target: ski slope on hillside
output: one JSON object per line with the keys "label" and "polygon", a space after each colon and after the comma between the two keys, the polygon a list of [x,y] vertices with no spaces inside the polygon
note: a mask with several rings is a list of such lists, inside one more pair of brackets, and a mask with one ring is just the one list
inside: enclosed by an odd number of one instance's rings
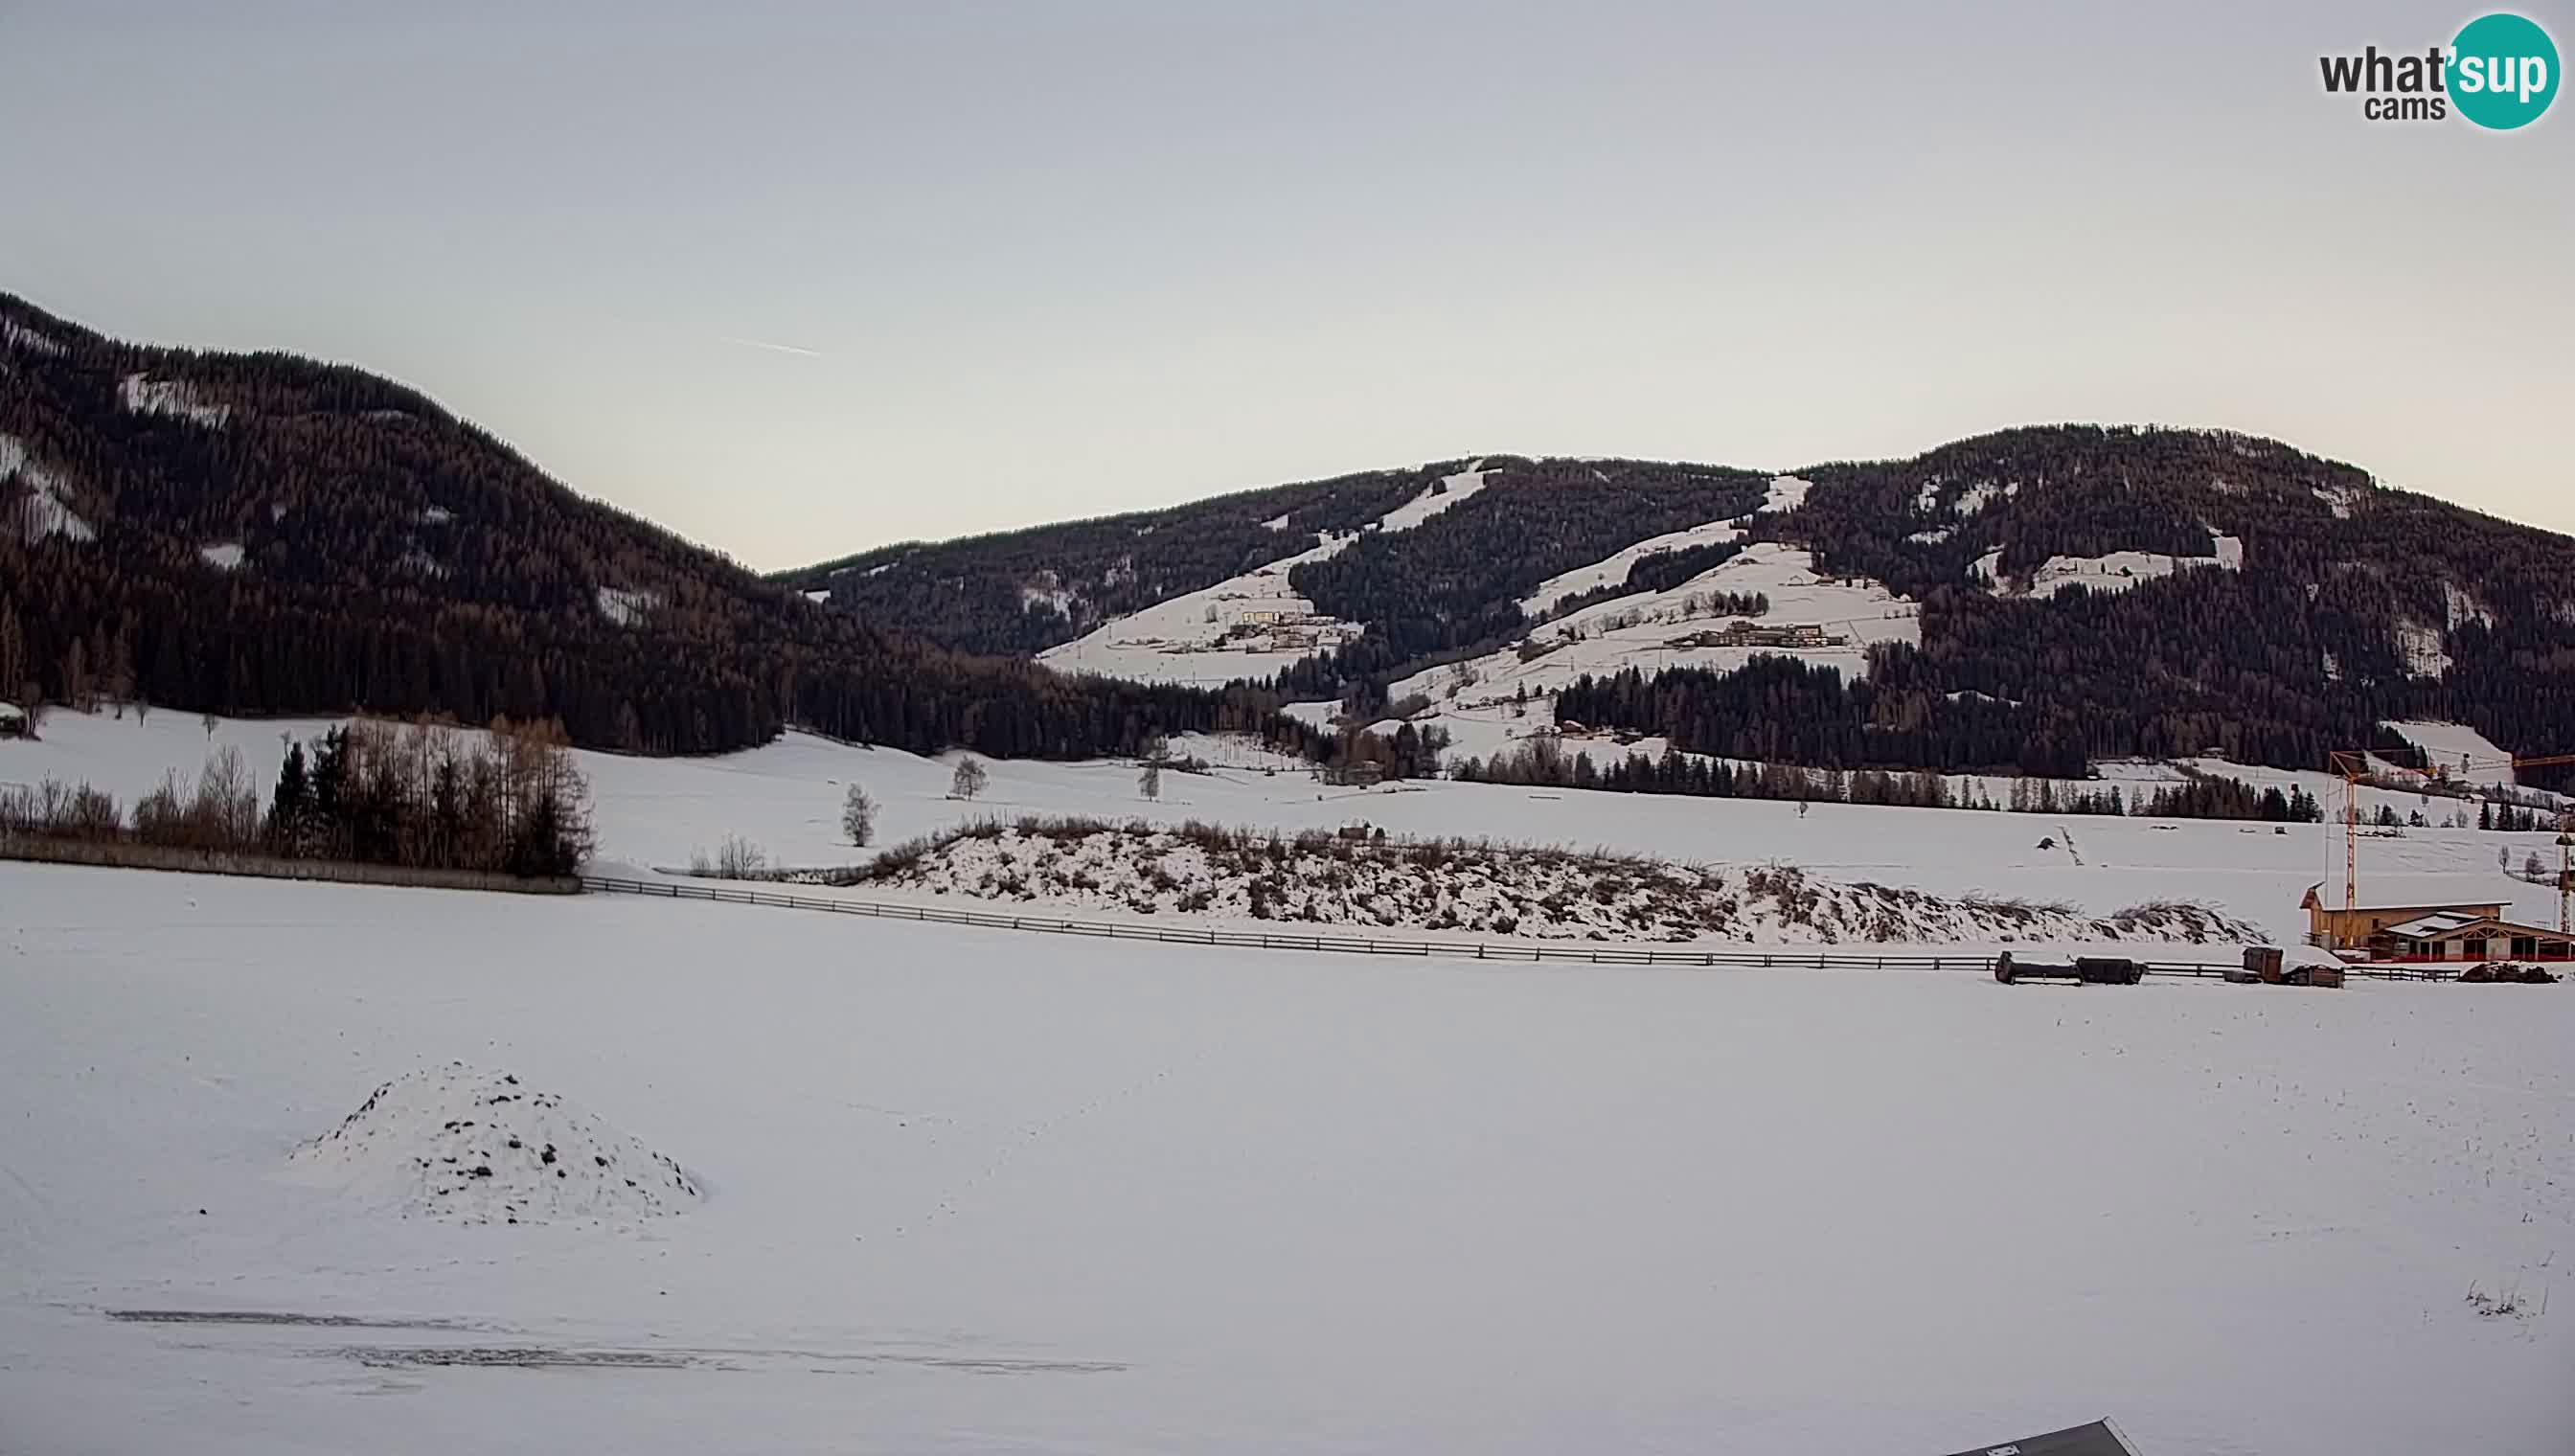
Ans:
{"label": "ski slope on hillside", "polygon": [[[548,899],[0,864],[0,1446],[27,1451],[422,1454],[491,1451],[986,1453],[1847,1452],[1926,1456],[2111,1414],[2151,1456],[2439,1451],[2561,1456],[2571,1417],[2575,988],[2368,984],[2337,993],[2179,983],[2079,991],[1930,973],[1534,969],[1099,942],[625,898]],[[704,1200],[648,1220],[521,1223],[420,1217],[290,1175],[295,1155],[390,1079],[460,1059],[562,1094],[676,1162]],[[2468,1291],[2553,1305],[2546,1316],[2480,1314]]]}
{"label": "ski slope on hillside", "polygon": [[[1389,687],[1396,700],[1416,693],[1459,708],[1488,707],[1553,693],[1584,676],[1601,677],[1632,668],[1647,675],[1684,666],[1730,672],[1757,656],[1785,656],[1839,669],[1847,679],[1864,676],[1869,647],[1881,643],[1920,643],[1919,605],[1865,579],[1834,580],[1818,574],[1808,551],[1763,541],[1672,589],[1609,598],[1532,629],[1523,648],[1510,647],[1458,664],[1422,671]],[[1719,594],[1755,594],[1767,597],[1770,610],[1753,622],[1763,629],[1811,628],[1817,636],[1812,646],[1729,646],[1723,631],[1741,615],[1716,606]]]}
{"label": "ski slope on hillside", "polygon": [[[1360,626],[1317,613],[1313,603],[1294,592],[1288,579],[1294,568],[1334,557],[1359,538],[1354,534],[1323,539],[1319,545],[1211,586],[1106,622],[1080,638],[1039,653],[1037,660],[1055,669],[1139,681],[1218,686],[1241,678],[1264,679],[1360,635]],[[1445,477],[1368,528],[1389,533],[1411,529],[1472,497],[1483,488],[1489,472],[1472,468]]]}

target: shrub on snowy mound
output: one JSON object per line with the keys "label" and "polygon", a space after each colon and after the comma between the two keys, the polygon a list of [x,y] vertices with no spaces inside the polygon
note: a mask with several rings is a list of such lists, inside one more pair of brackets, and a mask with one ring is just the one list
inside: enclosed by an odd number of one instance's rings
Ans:
{"label": "shrub on snowy mound", "polygon": [[514,1076],[452,1063],[403,1075],[380,1086],[337,1127],[292,1152],[290,1160],[310,1180],[338,1186],[367,1201],[402,1213],[471,1222],[527,1223],[569,1219],[624,1221],[684,1211],[704,1196],[676,1162],[555,1094],[531,1089]]}
{"label": "shrub on snowy mound", "polygon": [[1177,827],[1074,818],[978,823],[889,849],[862,872],[864,882],[981,897],[1133,912],[1203,914],[1310,924],[1458,931],[1554,938],[1784,942],[2265,941],[2259,927],[2205,906],[2163,902],[2090,918],[2071,907],[1976,896],[1949,898],[1881,885],[1823,880],[1793,866],[1680,864],[1643,857],[1456,839],[1406,840],[1360,829],[1284,835],[1190,822]]}

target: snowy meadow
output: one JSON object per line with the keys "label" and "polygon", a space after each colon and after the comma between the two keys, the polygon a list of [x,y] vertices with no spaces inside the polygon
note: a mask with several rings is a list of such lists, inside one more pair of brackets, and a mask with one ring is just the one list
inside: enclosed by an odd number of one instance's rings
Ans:
{"label": "snowy meadow", "polygon": [[[2002,987],[1972,975],[1499,968],[1080,940],[617,897],[543,898],[0,865],[0,1446],[37,1451],[438,1451],[548,1446],[629,1451],[1942,1451],[2113,1414],[2147,1454],[2434,1449],[2470,1430],[2480,1451],[2564,1451],[2575,1229],[2575,997],[2558,988],[2372,984],[2337,993],[2174,983],[2127,990]],[[526,1222],[442,1214],[384,1177],[316,1177],[308,1151],[396,1077],[468,1066],[378,1105],[357,1124],[433,1160],[461,1149],[540,1179],[548,1166],[503,1135],[673,1159],[698,1197],[648,1208],[597,1195],[539,1208]],[[466,1102],[522,1087],[506,1128],[448,1130]]]}

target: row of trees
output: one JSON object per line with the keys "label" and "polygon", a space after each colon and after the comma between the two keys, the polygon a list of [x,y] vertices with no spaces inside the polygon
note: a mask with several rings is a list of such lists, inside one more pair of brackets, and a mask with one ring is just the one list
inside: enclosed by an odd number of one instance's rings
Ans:
{"label": "row of trees", "polygon": [[237,747],[211,752],[194,781],[175,768],[135,803],[130,819],[106,791],[53,779],[0,792],[0,826],[22,832],[224,852],[543,875],[571,874],[592,849],[588,790],[560,725],[496,722],[482,733],[425,722],[407,725],[363,719],[285,747],[273,791],[264,810],[258,784]]}
{"label": "row of trees", "polygon": [[1559,734],[1541,731],[1510,750],[1486,758],[1464,757],[1451,765],[1451,776],[1468,781],[1718,797],[2014,811],[2071,815],[2091,814],[2246,819],[2286,823],[2321,820],[2321,806],[2301,789],[2253,788],[2234,779],[2195,778],[2130,797],[2118,784],[2094,787],[2032,777],[2013,777],[2002,803],[1972,777],[1961,783],[1929,770],[1815,769],[1775,762],[1735,763],[1667,748],[1659,757],[1633,751],[1598,765],[1585,751],[1569,751]]}

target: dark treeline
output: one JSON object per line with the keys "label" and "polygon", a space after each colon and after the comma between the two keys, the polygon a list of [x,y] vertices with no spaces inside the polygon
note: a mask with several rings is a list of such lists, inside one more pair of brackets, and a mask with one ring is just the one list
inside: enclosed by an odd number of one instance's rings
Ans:
{"label": "dark treeline", "polygon": [[1731,541],[1705,544],[1644,557],[1632,564],[1626,578],[1626,592],[1660,592],[1670,590],[1705,572],[1710,571],[1730,560],[1744,549],[1745,542]]}
{"label": "dark treeline", "polygon": [[649,753],[713,752],[762,742],[789,726],[926,752],[956,744],[1001,757],[1135,752],[1157,732],[1245,728],[1308,751],[1313,734],[1271,714],[1275,698],[1063,678],[1023,663],[965,657],[846,612],[828,612],[716,555],[556,485],[510,449],[412,391],[357,370],[275,355],[202,354],[115,344],[0,294],[0,317],[13,326],[0,361],[0,697],[73,704],[132,701],[243,716],[358,712],[559,721],[577,743]]}
{"label": "dark treeline", "polygon": [[1738,764],[1667,748],[1659,757],[1632,750],[1599,766],[1587,751],[1569,750],[1556,734],[1540,733],[1515,750],[1485,759],[1467,757],[1452,764],[1452,776],[1467,781],[1699,796],[1941,808],[2000,809],[2056,815],[2123,815],[2261,820],[2280,823],[2320,821],[2322,805],[2301,789],[2254,788],[2238,780],[2203,776],[2130,797],[2118,784],[2095,787],[2036,777],[2014,777],[2001,803],[1977,787],[1960,788],[1931,770],[1816,769],[1773,762]]}
{"label": "dark treeline", "polygon": [[1647,678],[1633,668],[1607,679],[1582,678],[1557,695],[1557,716],[1596,728],[1617,728],[1664,737],[1685,751],[1822,768],[2013,772],[2080,778],[2089,766],[2081,744],[2029,732],[2021,714],[2010,705],[1969,696],[1953,702],[1919,682],[1918,655],[1904,648],[1883,648],[1872,654],[1869,676],[1846,685],[1838,671],[1783,657],[1756,657],[1741,670],[1675,669]]}

